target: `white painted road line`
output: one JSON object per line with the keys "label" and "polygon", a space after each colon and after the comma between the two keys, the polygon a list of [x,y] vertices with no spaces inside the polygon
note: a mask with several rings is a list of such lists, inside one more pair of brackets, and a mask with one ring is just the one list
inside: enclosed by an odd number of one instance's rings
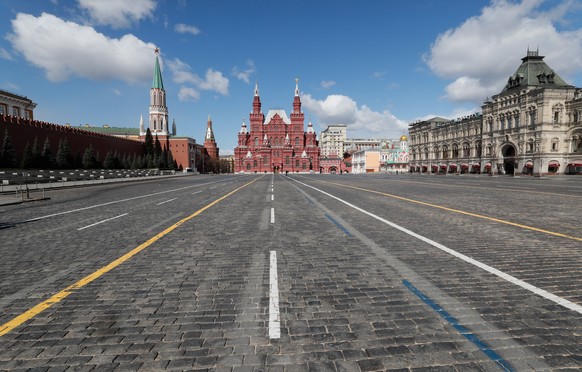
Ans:
{"label": "white painted road line", "polygon": [[279,302],[278,277],[277,270],[277,260],[276,251],[270,251],[270,272],[269,295],[269,339],[280,339],[280,325]]}
{"label": "white painted road line", "polygon": [[195,195],[196,194],[201,193],[201,191],[197,191],[192,193],[191,194],[191,195]]}
{"label": "white painted road line", "polygon": [[177,199],[178,198],[175,198],[161,202],[155,205],[160,205],[164,204],[168,202],[170,202]]}
{"label": "white painted road line", "polygon": [[495,268],[474,259],[458,252],[432,240],[396,224],[365,210],[335,196],[317,188],[299,181],[293,180],[305,186],[315,190],[345,204],[354,209],[388,225],[452,255],[464,261],[480,268],[505,280],[542,297],[581,314],[582,314],[582,306],[537,287],[514,277]]}
{"label": "white painted road line", "polygon": [[129,213],[125,213],[123,214],[118,216],[103,220],[99,222],[83,227],[77,229],[79,232],[79,230],[83,230],[87,228],[92,227],[105,222],[122,217],[128,214]]}
{"label": "white painted road line", "polygon": [[275,219],[274,208],[271,208],[271,215],[270,222],[273,223],[275,222]]}
{"label": "white painted road line", "polygon": [[274,195],[272,193],[271,197],[271,201],[275,200],[274,199]]}

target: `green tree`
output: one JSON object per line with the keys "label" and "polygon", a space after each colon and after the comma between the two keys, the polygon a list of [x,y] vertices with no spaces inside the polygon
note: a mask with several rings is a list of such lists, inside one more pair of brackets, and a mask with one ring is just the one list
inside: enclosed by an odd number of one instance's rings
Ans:
{"label": "green tree", "polygon": [[41,153],[41,167],[44,168],[51,169],[53,168],[55,164],[55,160],[54,158],[51,150],[50,141],[48,137],[46,137],[43,146]]}
{"label": "green tree", "polygon": [[34,155],[30,143],[27,143],[25,147],[22,159],[20,165],[21,168],[26,169],[30,169],[34,167]]}
{"label": "green tree", "polygon": [[153,137],[149,128],[147,128],[145,138],[145,154],[148,155],[153,155],[154,153],[154,144]]}
{"label": "green tree", "polygon": [[39,138],[35,137],[32,148],[33,162],[32,168],[39,169],[42,167],[42,158],[40,148],[38,143],[38,139]]}
{"label": "green tree", "polygon": [[113,169],[115,164],[114,159],[114,154],[110,151],[109,150],[106,154],[103,164],[103,167],[106,169]]}
{"label": "green tree", "polygon": [[82,161],[82,167],[85,169],[94,169],[98,168],[98,162],[95,156],[95,154],[94,150],[91,144],[85,151]]}
{"label": "green tree", "polygon": [[167,153],[167,164],[168,168],[170,168],[174,170],[178,168],[175,165],[175,163],[171,150],[168,150]]}
{"label": "green tree", "polygon": [[18,164],[16,154],[14,149],[7,129],[5,129],[4,137],[0,153],[0,168],[16,168]]}
{"label": "green tree", "polygon": [[142,160],[140,155],[135,154],[133,158],[133,160],[131,164],[131,169],[137,169],[141,168],[141,166]]}
{"label": "green tree", "polygon": [[59,169],[71,169],[74,165],[74,159],[71,152],[68,141],[66,138],[60,140],[58,150],[56,156],[56,164]]}
{"label": "green tree", "polygon": [[163,151],[162,152],[162,147],[157,135],[157,133],[155,137],[154,150],[154,155],[158,158],[162,155]]}

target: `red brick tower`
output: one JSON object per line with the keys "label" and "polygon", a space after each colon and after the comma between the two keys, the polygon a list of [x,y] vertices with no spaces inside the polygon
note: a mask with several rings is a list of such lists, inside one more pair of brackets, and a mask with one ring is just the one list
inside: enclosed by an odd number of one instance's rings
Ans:
{"label": "red brick tower", "polygon": [[213,132],[212,127],[212,121],[210,115],[208,117],[206,135],[205,134],[204,147],[205,151],[208,157],[214,159],[219,159],[219,149],[217,146]]}

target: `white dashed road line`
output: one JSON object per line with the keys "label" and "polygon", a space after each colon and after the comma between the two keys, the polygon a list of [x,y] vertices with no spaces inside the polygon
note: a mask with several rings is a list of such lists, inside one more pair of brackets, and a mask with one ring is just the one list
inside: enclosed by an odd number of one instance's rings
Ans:
{"label": "white dashed road line", "polygon": [[178,198],[175,198],[171,199],[161,202],[157,204],[158,206],[172,201],[177,199]]}
{"label": "white dashed road line", "polygon": [[95,226],[108,221],[122,217],[128,214],[129,213],[124,213],[124,214],[114,217],[106,219],[90,225],[82,227],[77,229],[79,232],[79,230],[83,230],[87,228]]}
{"label": "white dashed road line", "polygon": [[280,325],[279,302],[278,277],[277,270],[277,260],[276,251],[270,251],[270,273],[269,296],[269,339],[280,339]]}

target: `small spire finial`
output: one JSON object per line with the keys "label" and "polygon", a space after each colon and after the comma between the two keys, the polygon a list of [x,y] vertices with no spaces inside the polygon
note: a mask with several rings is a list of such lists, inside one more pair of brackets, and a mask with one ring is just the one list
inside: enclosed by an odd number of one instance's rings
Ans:
{"label": "small spire finial", "polygon": [[159,48],[156,47],[154,51],[157,56],[159,53]]}
{"label": "small spire finial", "polygon": [[298,84],[299,79],[297,78],[295,78],[296,83],[295,94],[297,96],[299,95],[299,91]]}
{"label": "small spire finial", "polygon": [[255,86],[254,95],[257,96],[259,95],[258,82],[258,80],[256,80]]}

